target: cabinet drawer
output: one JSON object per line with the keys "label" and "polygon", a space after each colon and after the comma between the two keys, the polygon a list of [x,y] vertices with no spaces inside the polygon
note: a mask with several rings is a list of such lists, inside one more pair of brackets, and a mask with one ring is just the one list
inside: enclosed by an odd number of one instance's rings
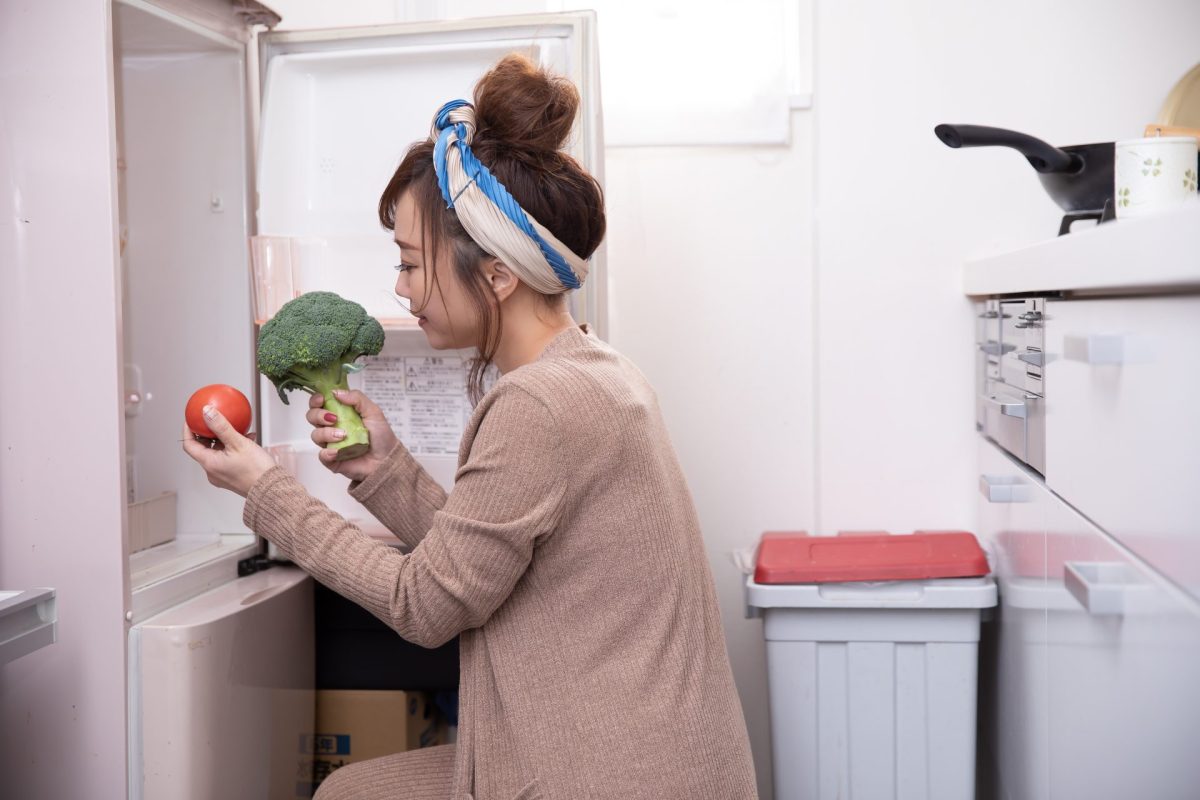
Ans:
{"label": "cabinet drawer", "polygon": [[1200,434],[1200,296],[1149,298],[1068,300],[1048,300],[1045,323],[1045,484],[1116,539],[1200,598]]}
{"label": "cabinet drawer", "polygon": [[1053,798],[1193,798],[1200,783],[1200,761],[1195,756],[1195,744],[1200,738],[1200,681],[1200,606],[1168,586],[1062,501],[1052,495],[1045,505],[1047,528],[1047,663],[1049,796]]}
{"label": "cabinet drawer", "polygon": [[979,530],[992,552],[1000,593],[999,624],[985,635],[981,671],[981,731],[997,773],[993,796],[1019,798],[1191,798],[1200,782],[1200,760],[1194,757],[1195,742],[1200,740],[1200,639],[1200,604],[1173,588],[1051,491],[1031,472],[981,437]]}

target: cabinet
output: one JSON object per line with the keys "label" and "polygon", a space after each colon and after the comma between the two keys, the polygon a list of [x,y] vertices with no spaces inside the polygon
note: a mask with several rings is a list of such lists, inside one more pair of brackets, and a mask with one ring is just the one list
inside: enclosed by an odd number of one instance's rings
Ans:
{"label": "cabinet", "polygon": [[1200,738],[1200,681],[1200,608],[1068,505],[1043,489],[1047,497],[1047,590],[1054,601],[1047,604],[1047,656],[1049,784],[1051,798],[1149,798],[1179,800],[1195,797],[1200,781],[1200,760],[1195,759],[1195,744]]}
{"label": "cabinet", "polygon": [[[978,530],[991,551],[1000,591],[998,616],[981,643],[982,798],[1182,799],[1200,796],[1200,760],[1193,755],[1200,730],[1200,436],[1194,398],[1200,393],[1200,224],[1200,203],[1191,203],[1171,213],[1117,222],[968,263],[963,272],[965,293],[978,301],[976,390],[1001,377],[1041,400],[1045,461],[1016,460],[996,444],[1028,456],[980,413]],[[1028,326],[1019,335],[1017,321],[1038,323],[1044,336],[1040,352]]]}
{"label": "cabinet", "polygon": [[1189,798],[1200,783],[1200,760],[1194,759],[1194,744],[1200,736],[1200,682],[1200,606],[1051,491],[1040,477],[980,436],[979,532],[989,551],[1000,589],[1000,607],[984,648],[994,659],[982,670],[980,736],[995,773],[992,796],[1021,800],[1043,798]]}
{"label": "cabinet", "polygon": [[1200,395],[1200,295],[1048,300],[1045,325],[1046,485],[1157,570],[1200,598],[1200,468],[1200,416],[1196,412],[1196,400]]}

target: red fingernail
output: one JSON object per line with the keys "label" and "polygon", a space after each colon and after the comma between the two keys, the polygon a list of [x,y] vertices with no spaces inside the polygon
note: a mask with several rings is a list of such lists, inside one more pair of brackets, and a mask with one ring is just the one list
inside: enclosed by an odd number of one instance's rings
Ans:
{"label": "red fingernail", "polygon": [[331,413],[326,413],[324,419],[328,422],[336,422],[337,418],[335,414]]}

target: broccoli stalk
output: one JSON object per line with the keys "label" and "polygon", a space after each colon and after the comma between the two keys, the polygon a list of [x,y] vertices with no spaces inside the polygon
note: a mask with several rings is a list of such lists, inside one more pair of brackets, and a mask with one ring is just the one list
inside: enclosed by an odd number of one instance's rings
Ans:
{"label": "broccoli stalk", "polygon": [[336,427],[347,433],[345,439],[327,446],[338,451],[338,460],[345,460],[365,454],[369,448],[369,437],[361,418],[353,408],[338,401],[333,394],[334,389],[348,390],[346,374],[363,368],[353,362],[360,356],[378,354],[385,338],[382,328],[360,305],[329,292],[310,292],[286,303],[273,318],[264,324],[259,334],[258,363],[260,372],[272,380],[283,403],[288,404],[287,392],[296,389],[323,395],[325,408],[337,417]]}
{"label": "broccoli stalk", "polygon": [[287,404],[286,390],[300,389],[311,394],[321,394],[324,398],[324,408],[339,418],[335,426],[346,433],[346,438],[328,446],[339,451],[338,460],[345,460],[365,453],[369,448],[369,437],[363,422],[355,409],[338,401],[333,390],[348,390],[347,374],[356,370],[346,368],[358,365],[336,363],[320,368],[294,368],[289,372],[286,384],[277,386],[281,399]]}

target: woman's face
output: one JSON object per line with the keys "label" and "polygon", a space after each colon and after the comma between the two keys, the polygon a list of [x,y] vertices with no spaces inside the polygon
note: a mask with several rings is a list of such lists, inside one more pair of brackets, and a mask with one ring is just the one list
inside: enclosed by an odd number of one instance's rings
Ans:
{"label": "woman's face", "polygon": [[458,279],[453,261],[453,247],[445,241],[436,259],[437,274],[435,283],[433,253],[428,253],[424,245],[420,215],[411,191],[405,191],[396,204],[394,238],[400,249],[400,266],[395,288],[396,294],[409,300],[411,312],[417,318],[431,346],[436,349],[457,349],[473,347],[477,340],[478,314]]}

